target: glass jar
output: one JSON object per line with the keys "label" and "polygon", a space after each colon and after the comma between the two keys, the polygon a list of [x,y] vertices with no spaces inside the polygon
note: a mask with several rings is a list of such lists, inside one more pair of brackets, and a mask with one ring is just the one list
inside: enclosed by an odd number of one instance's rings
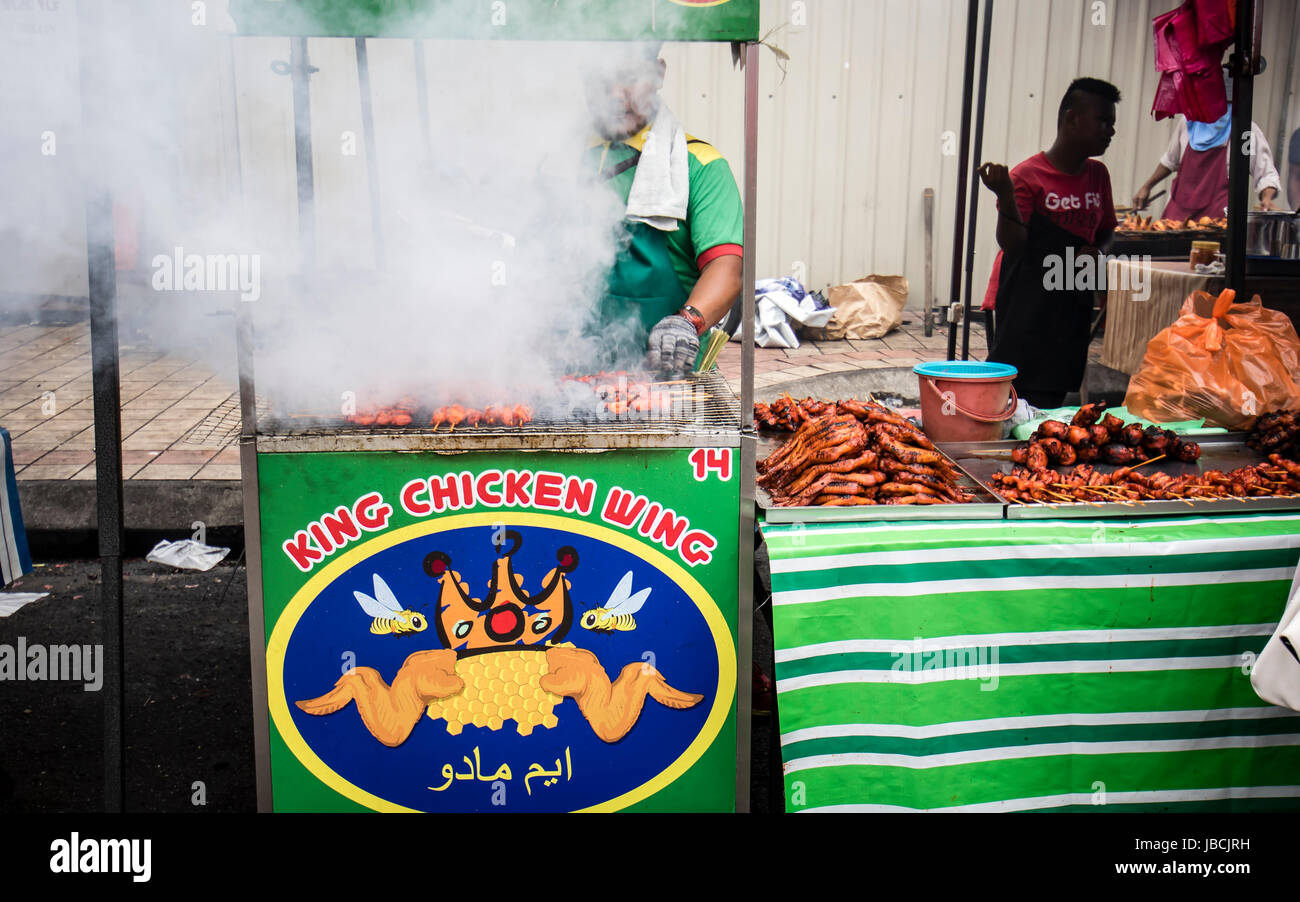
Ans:
{"label": "glass jar", "polygon": [[1198,240],[1192,242],[1189,258],[1189,265],[1193,268],[1198,264],[1208,265],[1215,261],[1215,256],[1219,253],[1220,243],[1215,241],[1206,241]]}

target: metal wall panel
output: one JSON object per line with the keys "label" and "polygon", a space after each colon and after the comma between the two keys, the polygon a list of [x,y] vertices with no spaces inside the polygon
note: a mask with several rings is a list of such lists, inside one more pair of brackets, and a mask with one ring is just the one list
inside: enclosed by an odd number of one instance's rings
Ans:
{"label": "metal wall panel", "polygon": [[[924,284],[923,190],[935,188],[935,282],[940,301],[947,299],[957,172],[956,141],[944,148],[943,133],[959,134],[966,3],[957,0],[809,0],[805,3],[771,0],[762,6],[762,33],[791,56],[784,77],[773,54],[763,53],[760,147],[758,267],[760,275],[802,274],[809,287],[821,288],[872,273],[906,275],[912,287],[908,306],[920,306]],[[1116,204],[1125,205],[1154,168],[1174,128],[1170,120],[1155,122],[1149,113],[1157,82],[1151,21],[1181,0],[996,0],[982,159],[1016,164],[1052,143],[1059,99],[1072,78],[1087,74],[1111,81],[1121,88],[1116,138],[1105,158]],[[725,47],[671,44],[665,52],[669,72],[663,96],[693,133],[714,143],[740,169],[739,82]],[[1300,125],[1300,72],[1293,69],[1289,96],[1284,82],[1300,5],[1289,0],[1260,0],[1265,9],[1263,52],[1270,66],[1255,84],[1255,119],[1276,146],[1279,115],[1287,111],[1287,136]],[[995,252],[993,195],[981,188],[973,298],[982,298]],[[1285,160],[1285,142],[1273,154]]]}
{"label": "metal wall panel", "polygon": [[[945,0],[858,2],[834,0],[789,3],[763,3],[763,32],[791,57],[784,68],[774,53],[762,52],[759,164],[758,270],[761,276],[795,275],[811,287],[822,287],[872,273],[905,273],[912,283],[913,301],[919,304],[924,283],[922,192],[927,186],[936,189],[936,274],[945,266],[954,210],[965,7]],[[728,48],[703,45],[676,45],[664,49],[669,71],[663,96],[691,132],[714,143],[739,171],[740,129],[738,77],[731,69]],[[944,278],[935,287],[945,292]]]}
{"label": "metal wall panel", "polygon": [[[761,31],[791,57],[784,67],[773,53],[763,50],[760,94],[758,275],[794,274],[815,289],[873,273],[904,274],[911,284],[910,305],[920,305],[924,278],[922,192],[935,189],[935,284],[940,302],[948,300],[966,3],[961,0],[764,0]],[[1106,156],[1116,202],[1123,205],[1154,167],[1174,125],[1150,119],[1156,80],[1150,22],[1180,0],[996,0],[983,159],[1015,164],[1051,143],[1060,95],[1071,78],[1085,73],[1113,80],[1123,91],[1115,142]],[[206,81],[200,90],[185,89],[190,104],[178,156],[200,184],[241,185],[249,236],[291,272],[297,235],[290,84],[269,65],[290,58],[287,39],[233,37],[234,50],[214,41],[210,65],[228,81],[233,58],[234,85]],[[310,57],[319,70],[312,78],[319,260],[362,268],[374,261],[353,41],[313,38]],[[423,166],[410,41],[371,40],[369,47],[384,234],[393,240],[402,229],[402,184]],[[663,96],[692,133],[715,144],[742,178],[742,79],[725,44],[676,44],[664,48],[669,71]],[[1300,21],[1300,2],[1259,0],[1265,11],[1264,53],[1270,65],[1255,87],[1256,118],[1283,164],[1288,135],[1300,125],[1300,67],[1288,67]],[[426,41],[435,150],[440,95],[474,89],[455,80],[456,53],[500,54],[501,65],[510,66],[510,45],[467,47],[456,42]],[[993,197],[982,189],[973,296],[981,297],[995,250]],[[61,293],[84,279],[84,263],[63,262],[37,280],[10,278],[22,291]],[[62,232],[80,234],[79,211],[73,210]],[[343,153],[344,133],[355,135],[356,155]],[[235,119],[221,106],[236,97],[238,140]]]}

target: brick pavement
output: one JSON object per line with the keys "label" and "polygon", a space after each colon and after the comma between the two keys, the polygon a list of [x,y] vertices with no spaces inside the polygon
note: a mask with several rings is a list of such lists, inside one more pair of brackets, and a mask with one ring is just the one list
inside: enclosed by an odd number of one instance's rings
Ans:
{"label": "brick pavement", "polygon": [[[94,480],[95,466],[89,328],[86,322],[65,326],[0,326],[0,423],[12,436],[15,468],[19,480]],[[207,419],[237,400],[236,387],[195,363],[156,351],[127,347],[121,349],[120,364],[123,476],[135,480],[172,479],[240,479],[240,468],[233,436],[199,428]]]}
{"label": "brick pavement", "polygon": [[[237,386],[193,362],[146,348],[123,346],[120,369],[124,477],[129,480],[239,480]],[[50,326],[0,326],[0,425],[10,430],[19,480],[93,480],[95,476],[89,328],[87,323]],[[794,350],[755,348],[755,381],[757,389],[787,384],[794,390],[801,379],[837,372],[913,366],[921,361],[945,359],[947,334],[939,329],[927,339],[917,318],[908,318],[899,329],[880,339],[804,343]],[[731,341],[720,355],[718,367],[735,392],[740,390],[740,345]],[[986,350],[982,322],[971,322],[971,357],[983,360]],[[1098,359],[1100,339],[1090,349],[1090,361]]]}
{"label": "brick pavement", "polygon": [[[755,348],[755,388],[760,389],[796,383],[801,379],[837,372],[886,368],[910,368],[921,362],[947,359],[947,331],[937,330],[926,338],[922,324],[915,318],[905,318],[900,328],[879,339],[812,342],[807,340],[795,349]],[[719,370],[736,392],[740,390],[741,358],[739,342],[729,342],[721,354],[718,363]],[[970,334],[970,358],[983,361],[987,352],[983,321],[972,320]],[[1101,341],[1099,337],[1089,350],[1089,361],[1096,362],[1100,357]],[[961,338],[959,333],[957,346],[959,355]]]}

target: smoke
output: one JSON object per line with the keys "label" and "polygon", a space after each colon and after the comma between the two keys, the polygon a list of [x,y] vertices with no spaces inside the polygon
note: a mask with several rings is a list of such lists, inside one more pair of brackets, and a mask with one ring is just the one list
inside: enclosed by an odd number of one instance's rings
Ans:
{"label": "smoke", "polygon": [[[12,199],[0,208],[0,306],[28,311],[47,295],[85,296],[84,183],[104,183],[114,196],[122,336],[207,364],[235,381],[235,313],[252,312],[257,390],[281,412],[336,413],[348,403],[387,403],[405,395],[429,404],[545,403],[563,373],[591,371],[611,341],[595,329],[605,280],[623,239],[622,205],[606,184],[595,180],[584,77],[628,52],[598,44],[496,41],[423,41],[429,128],[420,112],[416,49],[410,40],[367,40],[377,185],[370,184],[355,44],[350,38],[309,41],[312,160],[315,173],[314,260],[300,237],[295,167],[288,39],[237,37],[221,1],[107,0],[97,4],[94,30],[82,30],[72,0],[14,0],[0,6],[6,123],[0,126],[0,154]],[[39,136],[51,130],[59,137],[56,154],[42,156]],[[95,62],[83,97],[78,53]],[[82,131],[83,105],[98,127]],[[425,21],[422,32],[439,34],[438,22]]]}
{"label": "smoke", "polygon": [[83,200],[72,149],[79,126],[79,107],[66,99],[78,97],[75,49],[67,32],[72,16],[39,9],[33,4],[4,4],[0,4],[0,163],[4,176],[3,201],[0,205],[0,315],[5,320],[34,316],[42,302],[55,298],[85,297],[86,283]]}

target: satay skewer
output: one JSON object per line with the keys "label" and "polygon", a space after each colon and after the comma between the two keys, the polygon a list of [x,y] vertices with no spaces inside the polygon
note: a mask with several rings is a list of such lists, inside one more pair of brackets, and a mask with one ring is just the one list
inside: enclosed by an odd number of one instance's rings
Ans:
{"label": "satay skewer", "polygon": [[1157,461],[1166,457],[1165,453],[1143,461],[1137,464],[1127,468],[1130,472],[1141,466]]}
{"label": "satay skewer", "polygon": [[1100,485],[1096,486],[1087,486],[1090,488],[1101,493],[1114,496],[1126,497],[1120,487],[1112,485]]}
{"label": "satay skewer", "polygon": [[1069,495],[1063,496],[1068,499],[1072,503],[1082,503],[1091,506],[1101,508],[1100,504],[1093,502],[1081,497],[1077,497]]}
{"label": "satay skewer", "polygon": [[1106,491],[1106,487],[1096,486],[1088,487],[1097,490],[1102,497],[1113,503],[1118,503],[1124,506],[1133,506],[1135,502],[1117,491]]}
{"label": "satay skewer", "polygon": [[1106,491],[1100,486],[1081,486],[1080,488],[1096,492],[1099,496],[1110,502],[1123,504],[1127,506],[1132,506],[1128,500],[1117,493]]}

